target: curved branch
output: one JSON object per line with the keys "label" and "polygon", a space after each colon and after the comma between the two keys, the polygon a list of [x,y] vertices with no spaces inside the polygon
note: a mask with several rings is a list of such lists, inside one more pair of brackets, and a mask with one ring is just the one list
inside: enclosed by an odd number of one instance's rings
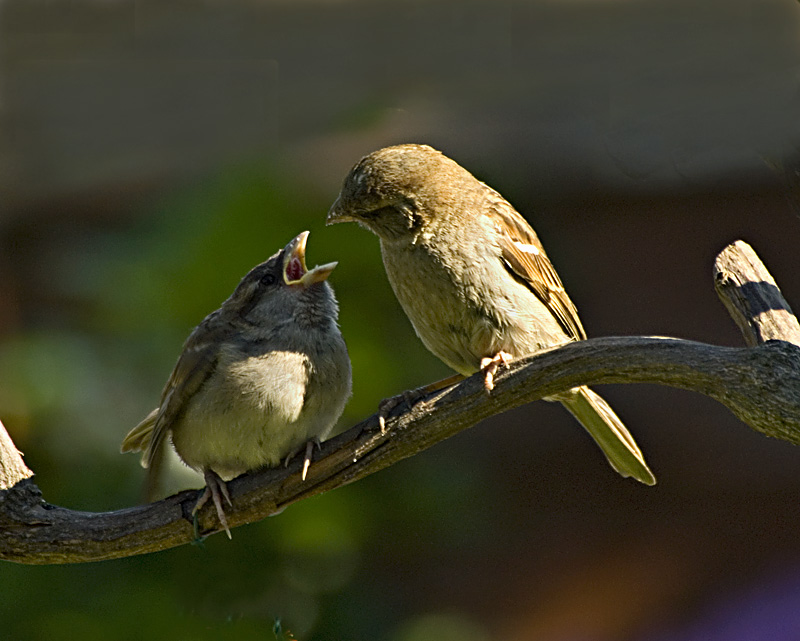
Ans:
{"label": "curved branch", "polygon": [[[623,383],[649,383],[682,388],[704,394],[725,405],[744,422],[765,434],[800,444],[800,347],[788,341],[772,341],[749,348],[720,347],[672,338],[630,337],[593,339],[561,346],[516,361],[499,373],[492,396],[486,395],[480,374],[447,389],[430,394],[411,408],[398,407],[388,419],[386,432],[381,434],[376,414],[324,444],[305,481],[300,479],[300,461],[287,468],[269,469],[241,476],[228,484],[235,505],[226,512],[231,527],[252,522],[278,512],[293,502],[348,484],[413,455],[497,413],[584,384]],[[153,504],[105,513],[78,512],[46,504],[31,479],[21,479],[13,488],[0,492],[0,558],[34,564],[96,561],[162,550],[192,541],[194,537],[190,513],[199,492],[185,491]],[[199,522],[205,533],[220,529],[212,510],[202,510]],[[756,328],[778,308],[773,306],[748,320]],[[720,289],[723,297],[726,291],[748,294],[752,281]],[[761,332],[756,341],[773,334]]]}

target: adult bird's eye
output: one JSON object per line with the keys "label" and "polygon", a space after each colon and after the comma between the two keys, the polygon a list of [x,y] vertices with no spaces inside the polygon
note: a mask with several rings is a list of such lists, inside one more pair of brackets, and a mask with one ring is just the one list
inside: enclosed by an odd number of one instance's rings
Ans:
{"label": "adult bird's eye", "polygon": [[261,284],[265,286],[270,286],[275,284],[276,280],[276,276],[272,273],[266,273],[261,279]]}

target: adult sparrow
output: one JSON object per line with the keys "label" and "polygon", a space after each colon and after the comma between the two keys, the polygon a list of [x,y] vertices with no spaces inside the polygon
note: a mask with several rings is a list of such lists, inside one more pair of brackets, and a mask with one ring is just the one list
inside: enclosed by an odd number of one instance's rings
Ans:
{"label": "adult sparrow", "polygon": [[143,451],[142,466],[151,466],[168,436],[182,461],[205,476],[206,488],[194,508],[193,514],[211,497],[220,522],[230,539],[230,532],[221,499],[231,504],[225,481],[262,466],[275,466],[306,448],[303,479],[309,464],[313,443],[325,439],[340,416],[351,391],[351,366],[345,344],[337,324],[338,308],[334,293],[327,280],[337,263],[330,263],[308,270],[304,261],[308,232],[303,232],[267,261],[251,269],[220,308],[206,317],[191,333],[163,391],[160,404],[124,438],[121,451]]}
{"label": "adult sparrow", "polygon": [[[392,288],[424,345],[463,377],[483,370],[487,391],[493,387],[493,376],[500,364],[554,345],[587,338],[576,310],[532,227],[503,197],[451,159],[427,145],[406,144],[384,148],[367,155],[353,167],[327,217],[327,224],[354,221],[379,236],[384,265]],[[607,402],[584,385],[547,400],[559,400],[590,433],[617,472],[650,485],[656,483],[636,443]]]}

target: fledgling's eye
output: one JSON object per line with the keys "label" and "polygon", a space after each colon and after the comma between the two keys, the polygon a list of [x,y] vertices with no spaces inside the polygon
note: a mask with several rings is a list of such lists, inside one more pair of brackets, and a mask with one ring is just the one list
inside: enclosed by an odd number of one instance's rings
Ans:
{"label": "fledgling's eye", "polygon": [[265,286],[271,286],[275,284],[277,280],[276,276],[272,272],[268,272],[261,278],[260,283]]}
{"label": "fledgling's eye", "polygon": [[379,208],[364,212],[363,217],[366,218],[376,218],[392,216],[397,216],[397,208],[391,205],[387,205]]}

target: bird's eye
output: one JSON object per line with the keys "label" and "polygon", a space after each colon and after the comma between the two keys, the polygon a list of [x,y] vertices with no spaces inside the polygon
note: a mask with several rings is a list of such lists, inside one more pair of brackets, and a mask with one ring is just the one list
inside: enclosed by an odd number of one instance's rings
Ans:
{"label": "bird's eye", "polygon": [[363,217],[366,218],[385,218],[396,214],[396,208],[392,206],[386,206],[364,212]]}
{"label": "bird's eye", "polygon": [[261,284],[265,286],[270,286],[275,284],[276,280],[276,276],[272,273],[266,273],[261,279]]}

